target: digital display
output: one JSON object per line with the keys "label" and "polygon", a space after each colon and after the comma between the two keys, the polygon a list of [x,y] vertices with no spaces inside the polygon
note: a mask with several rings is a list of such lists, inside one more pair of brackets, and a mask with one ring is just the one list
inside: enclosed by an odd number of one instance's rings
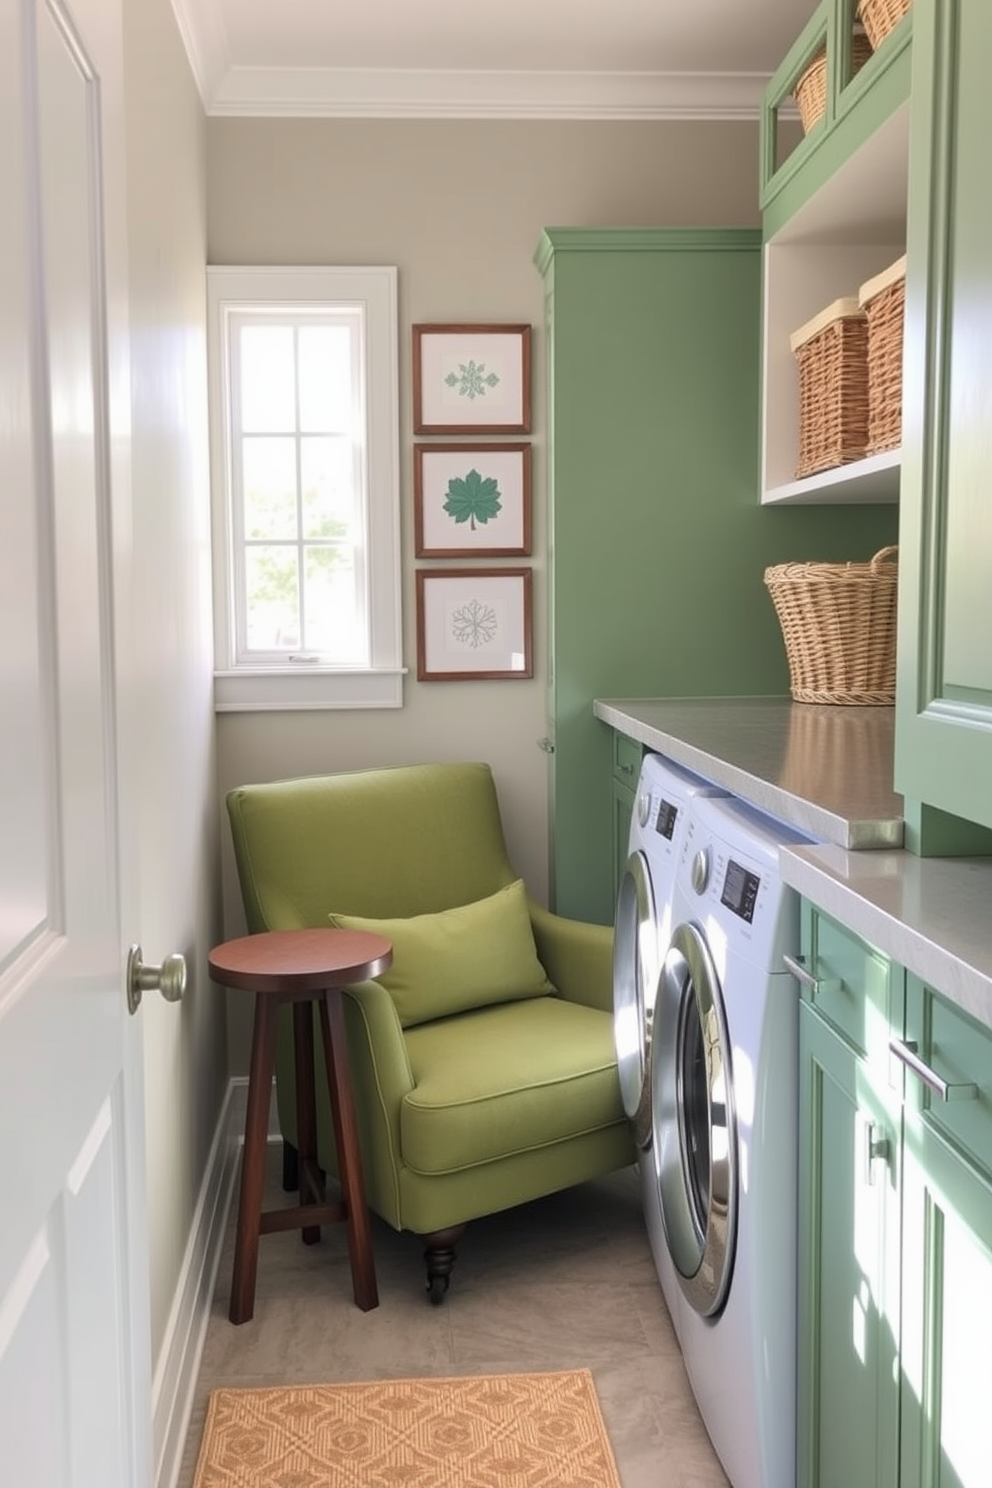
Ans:
{"label": "digital display", "polygon": [[662,799],[659,804],[658,814],[655,829],[658,834],[671,841],[673,836],[678,813],[678,808]]}
{"label": "digital display", "polygon": [[721,903],[748,923],[752,922],[760,881],[758,877],[731,859],[728,863],[721,899]]}

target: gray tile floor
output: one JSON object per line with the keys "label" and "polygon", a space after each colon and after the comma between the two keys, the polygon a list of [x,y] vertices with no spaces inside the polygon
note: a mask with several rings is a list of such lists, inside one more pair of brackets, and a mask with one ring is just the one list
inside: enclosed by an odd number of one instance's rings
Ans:
{"label": "gray tile floor", "polygon": [[[728,1488],[698,1415],[654,1269],[641,1211],[636,1171],[631,1169],[471,1225],[462,1239],[447,1301],[435,1308],[426,1299],[420,1250],[414,1236],[398,1234],[372,1216],[380,1306],[365,1315],[353,1305],[344,1226],[327,1227],[319,1246],[305,1247],[296,1232],[262,1236],[254,1318],[236,1328],[227,1319],[233,1247],[233,1206],[205,1346],[178,1488],[191,1488],[209,1391],[219,1386],[338,1382],[416,1376],[587,1368],[592,1371],[624,1488]],[[286,1202],[279,1185],[279,1151],[272,1146],[266,1206]]]}

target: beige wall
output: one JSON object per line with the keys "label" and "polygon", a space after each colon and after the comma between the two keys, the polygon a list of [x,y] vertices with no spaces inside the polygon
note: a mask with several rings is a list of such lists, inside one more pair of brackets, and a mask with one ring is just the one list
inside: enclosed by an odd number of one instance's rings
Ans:
{"label": "beige wall", "polygon": [[129,261],[132,333],[133,539],[137,575],[136,652],[141,662],[140,923],[144,959],[155,962],[176,949],[186,954],[191,982],[184,1002],[172,1007],[150,993],[140,1008],[145,1048],[146,1130],[153,1370],[161,1362],[200,1187],[227,1083],[224,1003],[205,977],[205,952],[221,936],[212,676],[205,342],[205,120],[167,0],[125,0]]}
{"label": "beige wall", "polygon": [[[543,283],[531,260],[544,226],[757,226],[757,123],[209,120],[207,124],[208,253],[211,263],[396,264],[399,270],[405,663],[405,706],[400,711],[222,715],[218,721],[219,788],[256,780],[430,759],[477,758],[490,760],[499,786],[511,857],[537,897],[548,898],[547,761],[537,744],[546,731],[545,368]],[[530,322],[534,327],[535,542],[535,678],[530,682],[417,683],[416,678],[412,501],[411,324],[431,322]],[[225,923],[228,933],[240,933],[243,923],[225,823],[223,829]],[[248,1041],[245,1010],[234,1006],[231,1019],[231,1068],[246,1069]]]}

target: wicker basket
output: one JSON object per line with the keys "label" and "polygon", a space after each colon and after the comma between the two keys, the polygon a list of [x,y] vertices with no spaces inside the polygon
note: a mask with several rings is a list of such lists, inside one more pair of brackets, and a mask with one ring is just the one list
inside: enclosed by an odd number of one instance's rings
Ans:
{"label": "wicker basket", "polygon": [[868,430],[866,453],[872,454],[898,447],[901,441],[903,328],[904,323],[906,260],[905,255],[887,269],[861,286],[858,300],[867,317]]}
{"label": "wicker basket", "polygon": [[[804,135],[808,133],[824,116],[826,105],[826,77],[827,67],[826,50],[824,46],[816,54],[796,82],[793,93],[799,112]],[[864,31],[859,29],[852,34],[851,66],[852,76],[860,69],[872,54],[872,45]]]}
{"label": "wicker basket", "polygon": [[781,626],[788,659],[792,697],[796,702],[857,705],[892,705],[895,700],[895,659],[897,578],[896,547],[886,547],[866,563],[788,563],[768,567],[763,575]]}
{"label": "wicker basket", "polygon": [[859,0],[857,15],[864,27],[872,48],[876,51],[888,35],[910,10],[912,0]]}
{"label": "wicker basket", "polygon": [[790,336],[790,345],[797,361],[799,377],[799,455],[795,473],[798,478],[865,458],[868,436],[867,316],[854,297],[836,301]]}

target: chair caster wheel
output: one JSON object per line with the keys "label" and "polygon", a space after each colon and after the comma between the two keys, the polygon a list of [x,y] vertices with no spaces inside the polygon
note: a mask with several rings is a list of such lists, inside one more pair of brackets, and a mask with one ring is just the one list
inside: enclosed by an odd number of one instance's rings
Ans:
{"label": "chair caster wheel", "polygon": [[434,1275],[428,1278],[427,1291],[431,1304],[437,1306],[443,1302],[448,1289],[449,1281],[448,1276]]}

